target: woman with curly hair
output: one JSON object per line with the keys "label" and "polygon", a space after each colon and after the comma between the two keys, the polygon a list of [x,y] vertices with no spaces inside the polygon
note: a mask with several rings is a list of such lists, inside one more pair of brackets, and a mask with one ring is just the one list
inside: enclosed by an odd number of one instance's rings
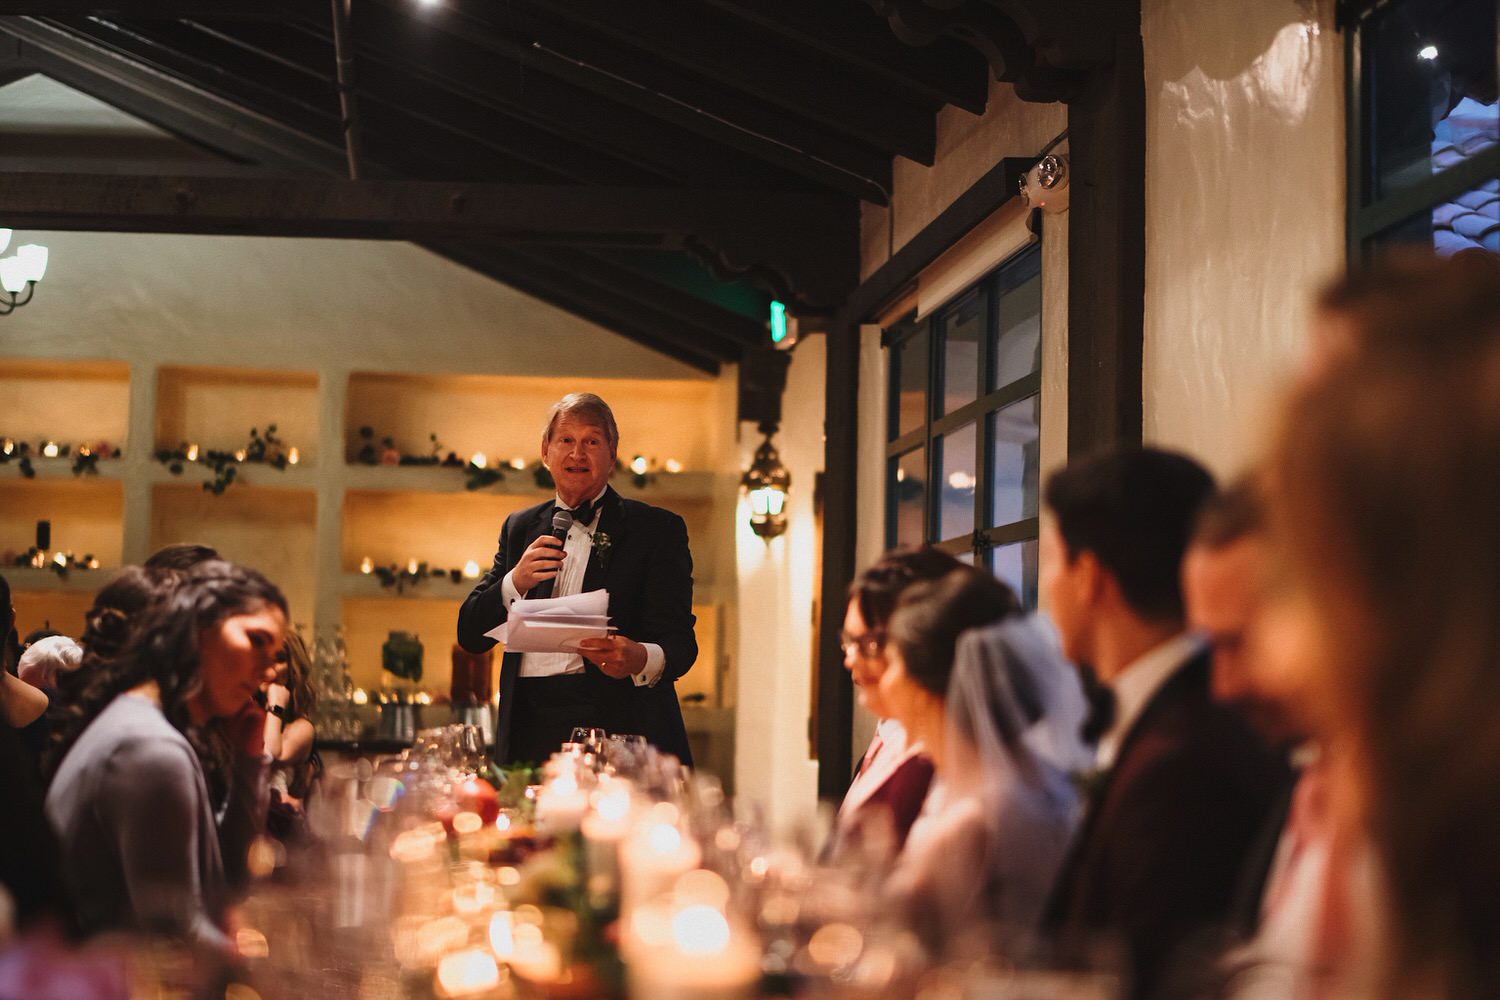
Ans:
{"label": "woman with curly hair", "polygon": [[[95,665],[77,693],[73,713],[61,728],[58,763],[46,800],[46,812],[58,836],[65,883],[81,929],[86,933],[115,929],[168,931],[228,953],[232,947],[222,928],[230,885],[226,865],[243,859],[220,847],[220,835],[203,765],[202,731],[214,720],[223,720],[243,772],[262,770],[262,717],[250,704],[256,689],[273,677],[285,644],[286,602],[279,590],[256,571],[225,562],[203,563],[160,592],[135,622],[120,653]],[[264,800],[244,805],[264,816]]]}

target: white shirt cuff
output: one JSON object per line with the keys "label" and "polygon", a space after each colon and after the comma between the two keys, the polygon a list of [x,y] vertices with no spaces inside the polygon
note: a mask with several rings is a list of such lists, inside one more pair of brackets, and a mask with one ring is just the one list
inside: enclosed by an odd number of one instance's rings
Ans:
{"label": "white shirt cuff", "polygon": [[502,583],[502,591],[507,609],[517,600],[522,596],[513,582],[513,570],[505,574]]}
{"label": "white shirt cuff", "polygon": [[660,645],[653,643],[641,643],[646,651],[646,664],[640,673],[632,675],[632,680],[637,687],[647,687],[654,686],[661,676],[665,663],[665,653]]}

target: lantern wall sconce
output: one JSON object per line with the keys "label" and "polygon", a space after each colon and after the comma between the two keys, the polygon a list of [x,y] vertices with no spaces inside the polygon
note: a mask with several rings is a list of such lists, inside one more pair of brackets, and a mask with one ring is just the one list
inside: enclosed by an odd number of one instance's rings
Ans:
{"label": "lantern wall sconce", "polygon": [[750,509],[750,525],[753,532],[768,542],[787,530],[786,502],[791,478],[771,439],[776,430],[775,424],[763,424],[758,428],[766,437],[756,450],[752,463],[742,478],[741,484],[747,493]]}

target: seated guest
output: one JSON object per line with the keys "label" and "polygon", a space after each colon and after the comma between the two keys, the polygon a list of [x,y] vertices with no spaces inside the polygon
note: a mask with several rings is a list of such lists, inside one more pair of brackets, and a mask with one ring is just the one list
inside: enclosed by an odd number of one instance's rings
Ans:
{"label": "seated guest", "polygon": [[[879,683],[886,704],[914,739],[923,740],[936,767],[933,786],[888,882],[888,892],[933,952],[963,951],[971,930],[987,931],[993,923],[1018,932],[1034,928],[1076,819],[1076,795],[1064,771],[1035,755],[1023,736],[1046,715],[1042,697],[1065,668],[1039,631],[1019,617],[1016,599],[1009,588],[985,571],[962,566],[937,581],[915,585],[902,594],[890,622],[887,654],[891,663]],[[955,671],[956,650],[963,632],[1007,620],[994,636],[996,656],[967,655]]]}
{"label": "seated guest", "polygon": [[[61,902],[60,884],[57,873],[55,841],[43,815],[43,794],[38,760],[33,748],[26,743],[19,729],[39,719],[48,706],[46,696],[10,672],[12,665],[7,654],[0,666],[0,703],[5,717],[0,723],[0,802],[4,802],[5,818],[0,823],[0,885],[15,903],[17,923],[23,926],[40,917],[58,914]],[[0,576],[0,625],[7,635],[13,635],[15,617],[8,583]]]}
{"label": "seated guest", "polygon": [[59,677],[78,668],[82,658],[82,647],[71,638],[61,635],[51,635],[31,643],[22,654],[17,671],[20,679],[44,691],[57,690]]}
{"label": "seated guest", "polygon": [[890,552],[863,572],[851,585],[842,638],[845,668],[849,670],[860,703],[878,718],[876,731],[837,813],[829,852],[836,856],[857,841],[879,852],[878,843],[884,843],[899,852],[926,796],[932,776],[932,765],[919,741],[911,739],[899,721],[893,718],[878,685],[886,667],[887,623],[901,593],[914,583],[938,578],[963,566],[957,559],[935,548],[925,547]]}
{"label": "seated guest", "polygon": [[[1494,840],[1500,821],[1500,748],[1492,710],[1500,696],[1500,519],[1500,407],[1500,284],[1491,259],[1382,263],[1347,283],[1343,293],[1380,308],[1352,309],[1351,351],[1290,396],[1272,450],[1268,491],[1272,527],[1287,573],[1287,587],[1272,608],[1276,637],[1306,679],[1309,713],[1329,763],[1335,877],[1325,884],[1315,935],[1314,969],[1331,968],[1336,984],[1325,995],[1472,998],[1500,996],[1500,871]],[[1425,271],[1396,301],[1382,291],[1402,269]],[[1370,844],[1368,874],[1360,850]]]}
{"label": "seated guest", "polygon": [[317,696],[311,680],[311,662],[304,642],[296,632],[287,632],[286,658],[279,668],[275,679],[262,687],[261,694],[266,710],[263,747],[272,760],[270,782],[271,806],[269,828],[272,835],[284,838],[300,827],[305,801],[320,768],[314,744],[316,734],[311,717],[316,707]]}
{"label": "seated guest", "polygon": [[187,571],[202,563],[222,559],[216,549],[206,545],[195,543],[175,543],[164,546],[150,555],[143,564],[146,569],[155,571],[160,570]]}
{"label": "seated guest", "polygon": [[1265,606],[1274,557],[1258,483],[1246,477],[1211,497],[1203,507],[1183,563],[1183,587],[1189,625],[1207,640],[1211,653],[1211,690],[1216,701],[1237,708],[1272,745],[1287,748],[1301,768],[1296,783],[1273,813],[1242,870],[1234,934],[1249,939],[1236,946],[1224,966],[1234,977],[1236,995],[1292,996],[1301,988],[1304,972],[1309,966],[1321,889],[1326,881],[1331,834],[1327,813],[1327,770],[1315,743],[1309,742],[1298,677],[1279,670],[1284,664],[1267,646]]}
{"label": "seated guest", "polygon": [[46,798],[46,810],[59,839],[64,877],[81,929],[87,933],[115,929],[172,932],[202,946],[229,951],[232,947],[223,929],[229,894],[228,870],[207,789],[198,733],[212,719],[234,719],[242,757],[260,768],[263,719],[250,700],[257,686],[273,676],[285,643],[286,603],[279,590],[257,572],[225,562],[207,562],[196,567],[175,586],[166,587],[141,618],[122,652],[93,671],[78,694],[78,713],[60,737],[61,757]]}
{"label": "seated guest", "polygon": [[1196,513],[1213,488],[1210,474],[1188,458],[1150,448],[1106,452],[1073,463],[1049,479],[1044,496],[1051,515],[1042,532],[1042,592],[1069,659],[1091,668],[1111,698],[1103,701],[1096,777],[1088,811],[1048,907],[1048,922],[1064,951],[1112,941],[1124,946],[1133,997],[1167,995],[1169,963],[1186,942],[1219,929],[1229,918],[1241,867],[1287,780],[1286,763],[1260,740],[1235,712],[1211,700],[1209,658],[1198,639],[1185,631],[1179,569]]}

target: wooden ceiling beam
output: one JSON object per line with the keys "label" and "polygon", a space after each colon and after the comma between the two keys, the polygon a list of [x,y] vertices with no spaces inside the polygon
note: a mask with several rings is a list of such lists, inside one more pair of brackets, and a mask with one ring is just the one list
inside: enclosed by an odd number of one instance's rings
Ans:
{"label": "wooden ceiling beam", "polygon": [[112,16],[155,19],[194,19],[280,20],[298,16],[327,16],[328,5],[311,0],[0,0],[0,16],[70,17],[89,16]]}
{"label": "wooden ceiling beam", "polygon": [[[827,130],[930,166],[935,155],[937,103],[901,93],[884,81],[864,80],[827,68],[821,60],[796,58],[764,43],[766,29],[745,25],[701,5],[668,4],[659,0],[632,0],[628,5],[612,0],[571,0],[565,4],[520,0],[540,22],[555,24],[553,36],[580,44],[580,32],[598,36],[663,61]],[[616,69],[629,79],[638,79],[633,57],[616,45],[593,56],[603,66]],[[677,80],[667,93],[698,103],[694,84]]]}
{"label": "wooden ceiling beam", "polygon": [[786,300],[813,306],[837,304],[857,281],[856,208],[846,201],[799,194],[548,185],[218,177],[0,173],[0,199],[10,226],[35,229],[323,237],[425,241],[459,239],[606,246],[657,246],[690,250],[727,274],[756,276]]}
{"label": "wooden ceiling beam", "polygon": [[740,359],[740,347],[708,330],[689,325],[657,310],[620,297],[594,284],[587,276],[565,271],[516,249],[465,244],[453,245],[440,243],[427,245],[431,250],[523,292],[556,305],[588,321],[615,330],[637,342],[706,372],[717,374],[720,364]]}
{"label": "wooden ceiling beam", "polygon": [[540,73],[558,78],[614,103],[624,104],[700,135],[709,140],[802,175],[825,186],[879,204],[886,204],[892,171],[890,153],[830,135],[827,130],[773,111],[749,98],[694,87],[668,67],[640,57],[625,66],[620,65],[619,47],[585,38],[579,33],[553,29],[531,42],[520,42],[501,32],[492,9],[452,0],[432,19],[439,28]]}
{"label": "wooden ceiling beam", "polygon": [[814,5],[801,0],[706,0],[712,6],[781,35],[793,43],[817,51],[859,71],[915,93],[928,100],[953,105],[974,114],[982,114],[987,103],[988,91],[984,61],[972,50],[953,39],[940,39],[927,48],[914,48],[903,44],[858,0],[824,0]]}

